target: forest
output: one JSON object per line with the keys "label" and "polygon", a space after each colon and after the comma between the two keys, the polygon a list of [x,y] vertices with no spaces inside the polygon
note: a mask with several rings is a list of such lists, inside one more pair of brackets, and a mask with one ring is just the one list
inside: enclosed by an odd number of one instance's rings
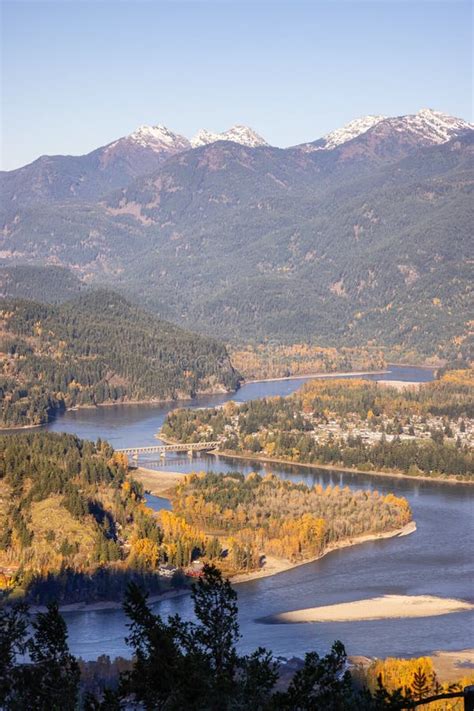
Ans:
{"label": "forest", "polygon": [[225,553],[217,563],[227,574],[259,568],[265,555],[271,555],[297,563],[323,554],[327,547],[358,536],[399,530],[411,520],[411,511],[406,499],[392,495],[382,496],[377,492],[361,491],[354,492],[347,488],[316,486],[312,488],[280,479],[271,473],[263,478],[255,472],[246,477],[239,473],[225,474],[204,473],[188,475],[177,487],[172,498],[174,516],[183,518],[188,524],[219,538]]}
{"label": "forest", "polygon": [[474,454],[472,446],[474,370],[448,370],[440,379],[421,387],[401,390],[358,379],[312,380],[287,398],[265,398],[237,405],[231,401],[220,408],[193,410],[181,409],[170,412],[161,430],[166,437],[180,441],[221,440],[221,450],[256,456],[280,458],[294,462],[327,464],[371,471],[398,471],[415,476],[453,476],[460,480],[474,479]]}
{"label": "forest", "polygon": [[[173,497],[174,511],[161,510],[156,515],[146,505],[142,487],[129,475],[126,457],[101,440],[94,443],[67,434],[35,433],[0,437],[0,587],[31,602],[43,604],[50,601],[71,602],[121,599],[130,580],[154,593],[188,585],[187,575],[196,559],[215,564],[229,574],[259,568],[265,553],[297,562],[320,555],[328,546],[359,535],[379,533],[399,529],[412,519],[406,499],[366,492],[353,492],[346,488],[310,488],[271,477],[213,474],[188,476],[178,486]],[[171,567],[172,575],[163,576],[162,565]]]}
{"label": "forest", "polygon": [[306,343],[297,343],[286,345],[271,341],[261,343],[229,348],[230,355],[233,365],[246,380],[285,377],[318,373],[327,373],[353,371],[372,371],[383,370],[386,364],[382,350],[373,347],[359,348],[342,347],[338,348],[326,348]]}
{"label": "forest", "polygon": [[193,397],[196,393],[233,390],[239,386],[240,377],[231,364],[224,345],[210,338],[193,334],[154,317],[112,292],[98,291],[89,293],[61,305],[49,305],[19,300],[3,300],[0,309],[0,355],[3,367],[0,377],[0,426],[14,427],[43,424],[57,411],[76,406],[93,406],[101,403],[143,400],[168,400]]}
{"label": "forest", "polygon": [[[137,585],[131,584],[126,591],[123,604],[129,632],[126,639],[132,657],[131,661],[119,660],[112,670],[103,657],[95,663],[83,663],[70,652],[66,624],[55,602],[33,619],[26,605],[0,606],[1,655],[0,660],[0,707],[8,711],[30,708],[39,711],[123,711],[131,708],[141,711],[164,709],[171,711],[238,711],[244,709],[259,711],[402,711],[433,694],[448,691],[462,695],[463,686],[473,680],[467,677],[454,684],[440,684],[429,658],[406,660],[387,659],[372,663],[367,670],[350,670],[344,645],[338,640],[324,656],[312,651],[307,653],[296,671],[285,679],[285,666],[269,650],[260,647],[245,656],[238,652],[239,632],[237,594],[230,584],[215,567],[206,564],[202,576],[193,587],[194,620],[188,622],[177,615],[166,620],[152,610],[146,596]],[[462,698],[448,700],[453,711],[461,711]],[[90,669],[108,672],[106,678],[88,673]],[[430,706],[435,711],[447,708],[443,701]]]}
{"label": "forest", "polygon": [[129,477],[126,457],[113,451],[109,444],[100,440],[94,443],[66,434],[36,433],[0,437],[0,587],[34,603],[44,603],[53,600],[68,602],[121,599],[129,582],[133,581],[154,593],[187,584],[179,570],[171,579],[159,575],[159,565],[170,561],[166,552],[171,533],[161,529],[151,510],[146,506],[141,485]]}

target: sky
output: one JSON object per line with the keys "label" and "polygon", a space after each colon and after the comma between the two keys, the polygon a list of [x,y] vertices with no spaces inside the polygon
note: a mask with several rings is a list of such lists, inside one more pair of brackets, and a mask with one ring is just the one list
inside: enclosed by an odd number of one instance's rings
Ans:
{"label": "sky", "polygon": [[472,121],[472,22],[470,1],[400,0],[334,0],[301,2],[297,0],[210,1],[150,0],[62,0],[58,2],[3,0],[1,21],[2,59],[1,168],[10,170],[27,163],[44,154],[82,154],[133,131],[138,125],[161,123],[190,138],[201,126],[219,132],[238,122],[251,126],[272,144],[284,147],[315,139],[357,117],[369,114],[403,115],[429,106]]}

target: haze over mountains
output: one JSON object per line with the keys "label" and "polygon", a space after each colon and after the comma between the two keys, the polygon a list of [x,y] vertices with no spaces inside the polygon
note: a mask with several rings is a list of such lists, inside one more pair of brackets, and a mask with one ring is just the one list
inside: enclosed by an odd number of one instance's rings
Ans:
{"label": "haze over mountains", "polygon": [[371,342],[392,347],[401,342],[406,351],[440,355],[465,348],[472,295],[472,241],[471,236],[473,127],[461,119],[426,109],[414,115],[395,117],[367,116],[314,141],[285,149],[273,147],[248,127],[236,126],[220,135],[201,130],[191,141],[161,126],[141,127],[129,135],[84,156],[45,156],[20,169],[1,174],[1,255],[4,264],[56,265],[71,268],[82,282],[113,285],[168,319],[233,340],[275,338],[285,341],[307,340],[327,344]]}

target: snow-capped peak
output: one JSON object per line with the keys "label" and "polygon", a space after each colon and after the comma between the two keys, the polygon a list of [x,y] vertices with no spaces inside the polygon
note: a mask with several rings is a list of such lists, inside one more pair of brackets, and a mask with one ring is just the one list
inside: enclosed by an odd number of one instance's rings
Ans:
{"label": "snow-capped peak", "polygon": [[173,132],[163,125],[159,124],[154,126],[144,125],[139,127],[127,137],[128,139],[141,146],[153,149],[157,151],[168,150],[184,150],[190,147],[190,143],[188,139],[180,135]]}
{"label": "snow-capped peak", "polygon": [[387,117],[380,115],[368,115],[351,121],[341,128],[335,130],[330,132],[323,137],[324,144],[319,147],[321,149],[330,150],[364,133],[381,121]]}
{"label": "snow-capped peak", "polygon": [[473,128],[473,125],[459,118],[429,108],[425,108],[412,115],[409,115],[388,119],[392,126],[399,131],[408,131],[417,138],[424,144],[440,144],[449,140],[462,131]]}
{"label": "snow-capped peak", "polygon": [[224,140],[221,134],[211,132],[206,129],[200,129],[191,139],[191,144],[193,148],[199,147],[205,145],[222,140]]}
{"label": "snow-capped peak", "polygon": [[214,133],[202,128],[191,140],[192,147],[197,147],[220,141],[231,141],[245,146],[252,147],[265,146],[269,145],[262,137],[249,127],[238,124],[221,133]]}
{"label": "snow-capped peak", "polygon": [[307,152],[331,150],[369,131],[383,131],[387,130],[406,135],[410,141],[420,145],[429,145],[438,144],[448,141],[462,131],[473,128],[473,125],[463,120],[426,107],[415,114],[396,117],[387,117],[380,115],[370,115],[353,120],[341,128],[327,134],[315,142],[303,144],[298,147]]}

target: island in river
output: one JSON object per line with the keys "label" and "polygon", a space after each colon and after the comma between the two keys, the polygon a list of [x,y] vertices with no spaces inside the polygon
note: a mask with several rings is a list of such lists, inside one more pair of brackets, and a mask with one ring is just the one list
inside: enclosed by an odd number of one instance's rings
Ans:
{"label": "island in river", "polygon": [[411,512],[406,499],[390,494],[382,498],[375,492],[353,492],[349,489],[309,487],[272,477],[208,474],[187,475],[172,492],[173,511],[162,509],[155,514],[146,506],[140,485],[126,473],[126,457],[103,441],[88,442],[71,435],[42,432],[0,437],[1,491],[0,523],[3,533],[0,542],[0,569],[2,585],[23,593],[30,602],[41,604],[53,597],[62,603],[107,601],[121,598],[128,582],[134,579],[154,594],[169,589],[169,570],[171,566],[173,588],[183,586],[182,571],[189,575],[196,557],[214,563],[227,574],[260,570],[265,555],[283,558],[294,564],[316,559],[332,548],[351,544],[360,538],[392,534],[411,521]]}
{"label": "island in river", "polygon": [[[332,552],[346,547],[388,538],[407,535],[416,531],[416,522],[411,520],[400,528],[384,532],[370,533],[350,537],[349,539],[336,542],[326,545],[324,550],[313,556],[307,557],[297,562],[284,556],[262,555],[260,559],[260,566],[255,570],[233,573],[231,577],[234,583],[244,582],[277,574],[301,565],[315,561]],[[172,502],[179,484],[188,476],[184,472],[161,471],[140,467],[131,471],[133,475],[144,487],[146,491],[155,497]]]}

